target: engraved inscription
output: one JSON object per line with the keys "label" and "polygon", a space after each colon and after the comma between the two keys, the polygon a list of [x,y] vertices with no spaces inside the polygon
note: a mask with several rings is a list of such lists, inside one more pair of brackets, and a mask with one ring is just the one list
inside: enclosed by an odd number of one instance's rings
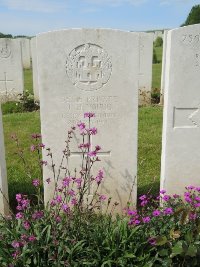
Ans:
{"label": "engraved inscription", "polygon": [[117,112],[118,108],[118,101],[119,101],[117,96],[81,96],[83,97],[75,96],[69,96],[61,99],[60,102],[64,104],[65,106],[66,113],[62,115],[62,118],[66,120],[72,125],[76,124],[82,117],[83,113],[87,111],[95,112],[95,116],[94,120],[95,124],[100,125],[104,125],[111,122],[111,121],[115,120],[120,116]]}
{"label": "engraved inscription", "polygon": [[66,68],[67,74],[69,78],[75,86],[81,89],[88,91],[96,90],[102,87],[107,83],[111,75],[112,69],[112,65],[111,60],[106,51],[101,47],[95,44],[86,43],[77,47],[71,52],[67,58],[66,64]]}
{"label": "engraved inscription", "polygon": [[200,34],[195,34],[197,35],[191,34],[185,34],[181,36],[181,41],[183,44],[192,45],[190,44],[195,44],[199,43],[200,39]]}
{"label": "engraved inscription", "polygon": [[194,108],[174,108],[173,121],[173,128],[199,128],[200,124],[200,111],[198,107]]}
{"label": "engraved inscription", "polygon": [[0,48],[0,58],[8,58],[11,54],[11,50],[8,44],[6,44],[1,47]]}

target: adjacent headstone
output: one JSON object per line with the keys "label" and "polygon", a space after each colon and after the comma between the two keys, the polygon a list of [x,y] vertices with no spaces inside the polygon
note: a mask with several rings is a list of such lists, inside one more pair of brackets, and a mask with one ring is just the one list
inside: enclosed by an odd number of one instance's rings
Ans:
{"label": "adjacent headstone", "polygon": [[[94,112],[96,116],[91,125],[98,127],[98,135],[93,136],[92,141],[92,149],[97,144],[103,147],[99,156],[101,161],[96,163],[96,167],[93,171],[94,176],[98,168],[103,168],[105,172],[105,179],[102,187],[101,192],[111,196],[113,201],[119,201],[119,206],[120,210],[125,207],[130,195],[130,199],[134,204],[136,200],[137,147],[138,101],[139,46],[139,34],[115,30],[97,29],[72,29],[45,33],[37,36],[37,53],[39,84],[41,115],[41,124],[43,141],[52,151],[56,169],[60,166],[63,148],[65,147],[66,133],[67,129],[79,122],[83,117],[83,112]],[[77,149],[77,143],[71,143],[70,169],[73,173],[74,167],[78,169],[81,163],[81,158]],[[46,203],[53,195],[54,187],[45,183],[44,187],[45,199]],[[44,167],[44,182],[48,177],[53,177],[51,169],[51,164],[48,163],[47,167]],[[43,160],[50,161],[45,150],[43,156]],[[74,141],[82,142],[79,135]],[[92,188],[90,194],[93,194]]]}
{"label": "adjacent headstone", "polygon": [[20,40],[1,38],[0,41],[0,103],[5,102],[11,100],[16,100],[18,95],[18,94],[23,93],[24,82],[23,77],[23,71],[22,62]]}
{"label": "adjacent headstone", "polygon": [[140,56],[139,77],[139,105],[146,105],[151,104],[151,95],[152,75],[152,69],[153,49],[153,34],[151,33],[140,33]]}
{"label": "adjacent headstone", "polygon": [[33,83],[33,87],[34,97],[35,101],[39,101],[39,94],[38,79],[37,62],[36,45],[36,39],[35,37],[31,39],[31,47],[32,63],[32,69]]}
{"label": "adjacent headstone", "polygon": [[31,51],[30,44],[30,39],[26,38],[17,38],[20,40],[21,44],[22,56],[23,68],[26,69],[30,69],[31,67],[31,54],[30,49]]}
{"label": "adjacent headstone", "polygon": [[168,30],[166,30],[164,31],[163,40],[163,46],[162,63],[162,68],[161,81],[160,98],[160,104],[163,105],[164,103],[164,94],[165,82],[166,78],[165,80],[166,66],[166,59],[167,43],[167,36]]}
{"label": "adjacent headstone", "polygon": [[168,193],[183,193],[185,186],[191,185],[198,186],[200,185],[200,148],[199,144],[200,136],[200,24],[194,25],[172,30],[168,32],[167,41],[165,85],[164,100],[164,116],[163,129],[162,152],[161,177],[161,188],[166,189]]}
{"label": "adjacent headstone", "polygon": [[4,214],[2,215],[8,214],[9,210],[8,199],[8,191],[7,178],[6,170],[5,151],[4,144],[3,127],[2,120],[1,105],[0,108],[0,214]]}

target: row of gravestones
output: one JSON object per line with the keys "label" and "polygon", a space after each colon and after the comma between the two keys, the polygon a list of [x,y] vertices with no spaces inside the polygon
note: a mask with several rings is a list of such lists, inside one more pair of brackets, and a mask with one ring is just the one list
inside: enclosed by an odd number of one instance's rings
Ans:
{"label": "row of gravestones", "polygon": [[[81,30],[77,29],[51,32],[38,35],[36,40],[37,46],[37,71],[40,96],[40,105],[42,140],[46,147],[50,147],[53,154],[56,172],[57,174],[59,168],[66,137],[66,130],[83,119],[83,112],[94,112],[96,116],[91,123],[98,127],[98,135],[92,136],[91,151],[97,144],[103,148],[99,153],[101,161],[97,163],[93,171],[103,168],[106,177],[100,191],[110,196],[120,203],[119,209],[123,208],[131,195],[132,203],[136,203],[137,179],[136,180],[137,170],[138,82],[140,63],[139,49],[140,45],[140,34],[111,30]],[[198,146],[200,138],[200,67],[198,59],[200,52],[200,24],[169,31],[167,35],[165,77],[165,98],[163,126],[161,172],[161,189],[166,189],[170,194],[177,193],[183,193],[185,186],[191,184],[200,186],[200,150]],[[76,144],[81,142],[80,137],[76,136],[71,143],[70,165],[72,170],[81,164],[81,157]],[[44,182],[44,190],[45,202],[52,198],[54,190],[53,182],[48,185]],[[52,175],[51,163],[44,167],[43,177],[44,181]],[[4,194],[7,195],[7,185],[3,175],[6,171],[1,171],[1,181]],[[43,160],[48,162],[48,157],[44,149]],[[3,157],[0,164],[4,164]],[[3,140],[0,144],[3,148]],[[5,152],[1,149],[1,154]],[[61,176],[65,174],[61,172]]]}
{"label": "row of gravestones", "polygon": [[16,100],[17,95],[23,93],[24,87],[23,68],[28,70],[31,66],[31,59],[30,40],[26,38],[9,39],[5,38],[1,38],[0,41],[0,103],[6,102],[10,100]]}
{"label": "row of gravestones", "polygon": [[[31,40],[24,38],[19,39],[0,39],[0,102],[3,102],[11,100],[15,100],[17,95],[23,93],[23,68],[30,68],[30,58],[32,58],[33,79],[33,83],[34,99],[39,102],[39,81],[38,76],[37,57],[36,38],[32,38]],[[138,83],[139,81],[139,105],[151,104],[151,94],[152,72],[153,41],[153,33],[140,33],[139,36],[139,48],[138,48],[140,57],[138,70],[139,74]]]}

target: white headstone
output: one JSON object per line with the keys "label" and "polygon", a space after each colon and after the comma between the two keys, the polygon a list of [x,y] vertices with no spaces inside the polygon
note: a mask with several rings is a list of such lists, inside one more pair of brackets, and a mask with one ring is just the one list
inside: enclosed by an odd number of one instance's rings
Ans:
{"label": "white headstone", "polygon": [[166,59],[167,43],[167,36],[168,30],[166,30],[164,31],[163,40],[163,46],[162,63],[162,68],[161,81],[160,98],[160,104],[163,105],[164,103],[164,95],[165,81],[166,65]]}
{"label": "white headstone", "polygon": [[30,40],[27,38],[18,38],[21,42],[22,56],[23,68],[28,69],[32,68],[31,67],[31,57],[30,48],[31,50],[30,45]]}
{"label": "white headstone", "polygon": [[32,71],[33,81],[33,85],[34,99],[37,101],[39,101],[39,96],[38,79],[37,62],[36,45],[36,37],[35,37],[31,39],[31,46],[32,62]]}
{"label": "white headstone", "polygon": [[24,92],[23,91],[24,86],[23,73],[21,51],[20,40],[1,38],[0,40],[0,102],[5,102],[9,100],[16,100],[17,95]]}
{"label": "white headstone", "polygon": [[163,138],[162,143],[161,185],[161,189],[166,189],[168,193],[183,193],[185,186],[192,185],[200,185],[200,127],[200,41],[200,25],[198,24],[169,31],[167,38],[166,69],[165,79],[164,106]]}
{"label": "white headstone", "polygon": [[152,69],[153,49],[153,34],[151,33],[140,33],[140,57],[139,78],[139,105],[143,105],[150,104],[151,102],[151,97],[152,77]]}
{"label": "white headstone", "polygon": [[8,204],[8,194],[7,175],[6,170],[5,153],[4,142],[3,129],[2,116],[1,109],[1,105],[0,107],[0,214],[8,214],[9,209]]}
{"label": "white headstone", "polygon": [[[41,122],[43,141],[47,147],[51,147],[57,169],[60,164],[63,149],[65,145],[66,135],[66,130],[81,120],[84,112],[93,112],[97,115],[91,124],[98,128],[98,135],[93,136],[92,145],[93,149],[96,144],[102,146],[101,154],[99,154],[101,161],[97,163],[95,170],[103,168],[105,172],[105,179],[102,189],[102,193],[105,193],[120,203],[119,208],[122,209],[126,204],[131,194],[131,201],[136,202],[137,145],[138,103],[138,83],[139,61],[139,34],[115,30],[97,29],[72,29],[45,33],[37,36],[37,53],[39,84],[41,115]],[[44,183],[45,202],[52,198],[54,188]],[[70,160],[71,166],[79,167],[81,162],[81,157],[71,155]],[[49,164],[44,170],[44,180],[52,176],[51,167]],[[77,152],[77,145],[72,144],[72,152]],[[44,151],[43,156],[44,160],[49,160]]]}

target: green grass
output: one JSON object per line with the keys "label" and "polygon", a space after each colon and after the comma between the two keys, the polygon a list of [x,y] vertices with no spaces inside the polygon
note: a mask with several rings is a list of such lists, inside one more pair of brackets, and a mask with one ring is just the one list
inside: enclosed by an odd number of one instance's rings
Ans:
{"label": "green grass", "polygon": [[152,74],[152,88],[156,88],[160,89],[161,83],[161,78],[162,62],[162,47],[156,47],[154,48],[156,53],[157,59],[160,63],[154,64],[153,63]]}
{"label": "green grass", "polygon": [[28,167],[32,169],[33,177],[35,176],[35,179],[39,174],[38,169],[36,164],[37,160],[34,153],[30,153],[30,145],[32,141],[31,138],[31,134],[36,132],[40,132],[40,125],[39,112],[33,112],[29,113],[18,113],[8,114],[3,116],[4,130],[5,144],[6,152],[7,172],[8,178],[9,192],[9,196],[12,207],[16,192],[33,193],[32,187],[30,185],[30,178],[25,174],[27,173],[22,162],[16,154],[17,148],[15,143],[10,136],[15,133],[18,137],[22,146],[24,149],[24,153],[27,160],[29,162]]}
{"label": "green grass", "polygon": [[[5,138],[6,154],[8,174],[9,192],[9,196],[11,200],[11,204],[13,203],[15,194],[18,192],[29,193],[33,193],[33,189],[30,185],[30,180],[27,176],[25,171],[23,165],[16,154],[16,146],[11,138],[11,134],[16,133],[19,138],[20,142],[25,150],[25,154],[31,168],[33,169],[33,177],[38,178],[39,172],[34,163],[37,160],[34,153],[30,152],[31,134],[36,132],[40,132],[40,123],[39,112],[34,112],[30,113],[7,114],[3,116]],[[160,166],[161,144],[161,136],[162,114],[162,108],[158,107],[144,107],[139,109],[139,128],[138,151],[138,190],[139,194],[145,193],[152,185],[154,193],[159,189]]]}
{"label": "green grass", "polygon": [[29,93],[33,94],[33,90],[32,75],[32,69],[24,69],[24,89],[29,91]]}
{"label": "green grass", "polygon": [[152,73],[153,73],[152,80],[152,88],[156,88],[160,89],[161,83],[161,77],[162,63],[156,63],[158,64],[153,64]]}

